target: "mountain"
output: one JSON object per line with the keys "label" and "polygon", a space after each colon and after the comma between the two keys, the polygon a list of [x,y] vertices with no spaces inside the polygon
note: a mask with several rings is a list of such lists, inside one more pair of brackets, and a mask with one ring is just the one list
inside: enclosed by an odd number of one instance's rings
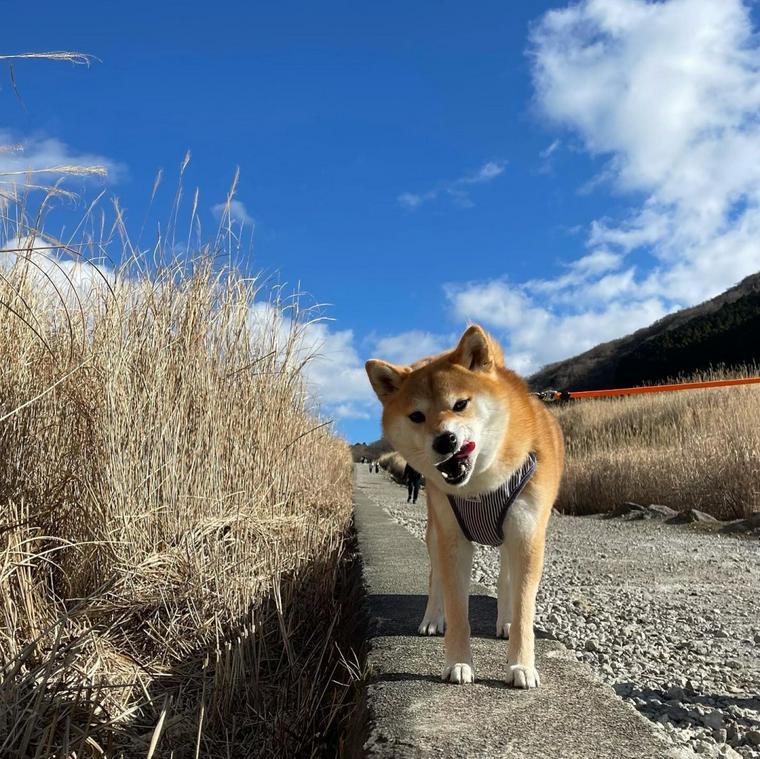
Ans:
{"label": "mountain", "polygon": [[708,301],[666,316],[649,326],[624,337],[600,345],[574,357],[548,365],[527,379],[533,389],[577,390],[617,388],[656,382],[723,364],[729,366],[760,363],[760,272],[746,277],[737,285]]}

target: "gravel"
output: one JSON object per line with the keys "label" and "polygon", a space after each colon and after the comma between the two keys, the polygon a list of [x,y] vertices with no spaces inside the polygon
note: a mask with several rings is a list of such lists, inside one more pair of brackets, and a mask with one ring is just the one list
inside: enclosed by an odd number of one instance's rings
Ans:
{"label": "gravel", "polygon": [[[554,515],[550,523],[543,580],[539,591],[536,627],[542,634],[558,639],[592,667],[597,676],[656,725],[676,745],[702,756],[760,759],[760,541],[666,524],[657,519],[627,520]],[[367,495],[419,538],[424,539],[425,515],[424,497],[417,505],[405,504],[405,491],[381,474],[361,477],[361,484]],[[498,569],[498,549],[476,546],[472,578],[495,591]]]}

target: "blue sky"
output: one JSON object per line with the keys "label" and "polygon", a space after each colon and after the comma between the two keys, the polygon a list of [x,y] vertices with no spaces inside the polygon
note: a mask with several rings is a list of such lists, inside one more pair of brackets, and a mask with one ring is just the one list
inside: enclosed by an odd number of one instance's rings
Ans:
{"label": "blue sky", "polygon": [[[14,64],[22,105],[11,88],[6,66],[0,78],[0,143],[24,144],[22,155],[0,154],[0,166],[94,160],[111,168],[110,191],[119,196],[130,224],[141,224],[157,169],[163,167],[172,180],[187,149],[193,153],[185,184],[199,187],[205,228],[214,229],[214,206],[223,201],[236,167],[240,166],[238,217],[255,228],[248,266],[307,292],[330,319],[310,332],[322,355],[310,371],[312,392],[348,439],[365,440],[379,436],[378,408],[363,374],[362,363],[372,355],[402,362],[449,345],[469,321],[481,321],[504,341],[508,363],[524,373],[635,329],[673,310],[708,298],[760,268],[760,150],[758,74],[760,70],[753,11],[739,0],[588,0],[578,3],[269,3],[227,2],[215,14],[207,3],[140,3],[127,6],[98,2],[19,4],[5,21],[1,53],[77,49],[101,59],[90,68],[31,61]],[[156,213],[170,207],[175,182],[169,181],[157,200]]]}

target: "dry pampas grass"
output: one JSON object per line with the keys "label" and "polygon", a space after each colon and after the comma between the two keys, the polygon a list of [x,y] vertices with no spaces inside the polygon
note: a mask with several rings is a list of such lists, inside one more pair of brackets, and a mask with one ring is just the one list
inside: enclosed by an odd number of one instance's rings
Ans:
{"label": "dry pampas grass", "polygon": [[402,481],[404,472],[407,462],[400,453],[394,451],[381,455],[378,459],[378,465],[390,474],[392,478],[398,482]]}
{"label": "dry pampas grass", "polygon": [[[568,513],[583,514],[604,512],[624,501],[664,504],[676,509],[696,508],[723,519],[740,518],[760,508],[760,386],[748,385],[596,400],[579,400],[554,408],[564,431],[567,449],[566,470],[557,508]],[[719,371],[695,376],[694,381],[742,376],[741,372]],[[756,375],[752,367],[746,372]]]}
{"label": "dry pampas grass", "polygon": [[341,609],[352,584],[344,562],[351,509],[351,465],[347,446],[311,411],[303,386],[304,353],[299,339],[307,318],[293,304],[262,299],[261,283],[219,263],[217,246],[179,260],[165,255],[170,235],[156,243],[150,259],[134,252],[117,210],[113,236],[65,248],[103,253],[118,245],[122,266],[96,265],[61,255],[55,240],[44,236],[22,208],[3,211],[3,236],[16,252],[0,254],[0,598],[0,753],[3,757],[304,756],[336,751],[360,668]]}

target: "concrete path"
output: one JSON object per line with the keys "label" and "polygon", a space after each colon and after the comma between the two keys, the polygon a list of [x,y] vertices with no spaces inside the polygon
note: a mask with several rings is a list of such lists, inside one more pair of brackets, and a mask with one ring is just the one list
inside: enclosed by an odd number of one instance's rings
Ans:
{"label": "concrete path", "polygon": [[428,564],[425,546],[368,499],[361,487],[372,487],[372,477],[360,473],[355,493],[355,516],[370,618],[370,646],[368,661],[372,675],[367,695],[370,723],[365,755],[375,757],[482,757],[632,759],[654,759],[681,756],[663,742],[648,722],[616,696],[612,689],[594,680],[587,666],[576,661],[557,641],[537,640],[537,665],[543,679],[540,689],[520,692],[503,685],[507,643],[495,638],[496,601],[483,586],[473,585],[470,606],[476,684],[460,686],[441,682],[439,677],[443,662],[443,639],[416,636],[416,628],[425,607]]}

